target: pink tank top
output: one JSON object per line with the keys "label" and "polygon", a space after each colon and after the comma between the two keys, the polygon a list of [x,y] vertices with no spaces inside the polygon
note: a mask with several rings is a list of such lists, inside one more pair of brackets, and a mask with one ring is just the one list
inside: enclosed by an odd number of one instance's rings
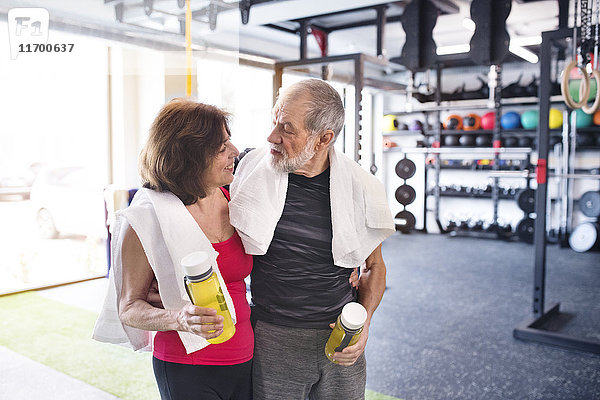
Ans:
{"label": "pink tank top", "polygon": [[[229,239],[219,243],[212,243],[213,247],[219,254],[217,261],[221,273],[234,304],[237,318],[236,331],[233,337],[226,342],[219,344],[212,344],[198,351],[187,354],[183,345],[176,331],[163,331],[157,332],[154,338],[154,356],[163,361],[185,364],[204,365],[230,365],[243,363],[253,358],[254,336],[250,321],[250,309],[246,297],[246,286],[243,278],[249,275],[252,269],[252,256],[245,253],[241,239],[236,231]],[[222,190],[229,201],[229,194],[226,190]]]}

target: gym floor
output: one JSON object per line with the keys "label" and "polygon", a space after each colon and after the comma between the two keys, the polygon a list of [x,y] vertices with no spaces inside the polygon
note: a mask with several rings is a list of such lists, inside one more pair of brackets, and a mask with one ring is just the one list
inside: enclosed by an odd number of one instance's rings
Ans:
{"label": "gym floor", "polygon": [[[405,400],[458,399],[556,399],[567,400],[600,399],[600,356],[514,339],[512,329],[532,316],[534,246],[521,243],[414,233],[406,235],[396,233],[383,244],[383,253],[387,268],[387,290],[372,322],[367,350],[368,369],[367,388]],[[579,253],[553,245],[547,247],[546,305],[560,301],[561,316],[550,329],[589,339],[600,340],[600,252]]]}

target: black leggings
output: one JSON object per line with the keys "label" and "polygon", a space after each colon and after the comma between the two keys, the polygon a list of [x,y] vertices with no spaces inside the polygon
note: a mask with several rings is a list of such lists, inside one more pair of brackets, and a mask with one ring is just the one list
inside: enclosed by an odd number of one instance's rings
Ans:
{"label": "black leggings", "polygon": [[192,365],[166,362],[153,357],[153,369],[162,400],[252,400],[252,360],[241,364],[231,365]]}

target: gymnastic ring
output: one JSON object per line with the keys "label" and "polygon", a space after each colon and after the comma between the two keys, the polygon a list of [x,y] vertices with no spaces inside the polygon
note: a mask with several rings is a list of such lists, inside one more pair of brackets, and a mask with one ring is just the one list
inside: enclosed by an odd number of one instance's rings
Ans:
{"label": "gymnastic ring", "polygon": [[[587,107],[587,101],[581,108],[585,113],[590,114],[590,115],[595,113],[600,107],[600,73],[598,70],[594,69],[593,68],[592,73],[593,76],[596,80],[596,87],[597,85],[596,91],[595,98],[594,102],[591,107]],[[591,81],[590,83],[590,91],[591,89]],[[581,91],[581,86],[580,89]],[[581,99],[581,94],[580,97]]]}
{"label": "gymnastic ring", "polygon": [[[564,68],[561,84],[561,92],[564,100],[567,106],[573,109],[577,109],[587,104],[587,98],[589,97],[590,85],[590,81],[589,76],[586,71],[584,67],[579,67],[574,59]],[[575,102],[570,95],[568,86],[570,73],[573,68],[578,68],[583,75],[583,79],[580,84],[580,98],[579,102]],[[582,97],[581,95],[585,95]]]}

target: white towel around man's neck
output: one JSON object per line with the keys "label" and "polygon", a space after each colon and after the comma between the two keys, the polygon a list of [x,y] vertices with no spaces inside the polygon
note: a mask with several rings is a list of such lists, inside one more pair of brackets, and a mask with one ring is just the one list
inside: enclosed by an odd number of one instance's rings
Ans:
{"label": "white towel around man's neck", "polygon": [[[337,153],[333,147],[329,150],[330,172],[330,195],[333,236],[332,241],[332,251],[335,265],[348,268],[360,266],[378,245],[396,230],[387,201],[384,188],[380,181],[342,153]],[[268,146],[250,152],[243,158],[236,170],[235,178],[230,187],[231,199],[229,206],[231,223],[238,231],[248,254],[259,255],[265,254],[269,247],[277,224],[282,215],[287,193],[288,174],[277,172],[271,165],[271,156]]]}
{"label": "white towel around man's neck", "polygon": [[[158,283],[160,296],[165,309],[178,310],[191,303],[184,286],[184,273],[179,261],[189,253],[196,251],[206,251],[212,260],[232,317],[236,321],[235,308],[218,268],[216,261],[218,254],[185,206],[176,196],[168,192],[158,192],[148,189],[139,189],[130,206],[118,212],[111,242],[112,262],[109,278],[109,286],[104,304],[94,329],[93,338],[99,341],[123,345],[138,350],[151,350],[151,332],[127,326],[121,323],[118,317],[118,306],[121,294],[122,282],[122,256],[121,251],[124,233],[129,225],[133,228],[139,238]],[[209,343],[203,337],[185,332],[178,333],[188,354],[206,347]]]}

